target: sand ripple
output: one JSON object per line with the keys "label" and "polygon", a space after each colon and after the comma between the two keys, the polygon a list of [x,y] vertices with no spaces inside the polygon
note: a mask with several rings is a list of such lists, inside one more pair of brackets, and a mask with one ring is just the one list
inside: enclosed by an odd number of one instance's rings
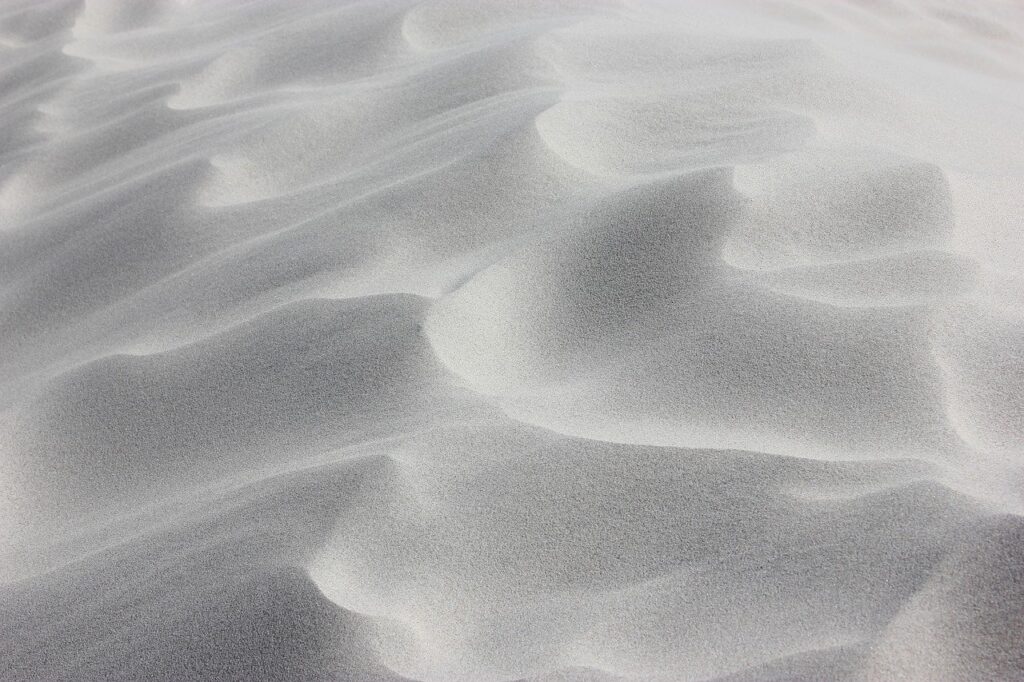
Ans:
{"label": "sand ripple", "polygon": [[0,11],[0,680],[418,680],[422,681],[1005,680],[1024,678],[1021,531],[1024,431],[1022,182],[1024,178],[1024,13],[1011,3],[887,2],[373,1],[7,0]]}

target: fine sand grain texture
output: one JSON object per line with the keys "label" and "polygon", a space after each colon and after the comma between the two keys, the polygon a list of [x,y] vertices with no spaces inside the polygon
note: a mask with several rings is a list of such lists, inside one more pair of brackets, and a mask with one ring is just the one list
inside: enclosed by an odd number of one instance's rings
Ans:
{"label": "fine sand grain texture", "polygon": [[353,682],[1024,681],[1024,3],[1000,0],[0,0],[0,681],[344,680]]}

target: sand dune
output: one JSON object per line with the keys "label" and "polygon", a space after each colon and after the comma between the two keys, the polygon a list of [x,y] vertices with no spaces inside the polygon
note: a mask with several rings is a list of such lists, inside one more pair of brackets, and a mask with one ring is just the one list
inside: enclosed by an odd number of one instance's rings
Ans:
{"label": "sand dune", "polygon": [[0,680],[364,680],[475,681],[1024,680],[1023,362],[1024,9],[1009,1],[764,2],[381,0],[4,0],[0,19]]}

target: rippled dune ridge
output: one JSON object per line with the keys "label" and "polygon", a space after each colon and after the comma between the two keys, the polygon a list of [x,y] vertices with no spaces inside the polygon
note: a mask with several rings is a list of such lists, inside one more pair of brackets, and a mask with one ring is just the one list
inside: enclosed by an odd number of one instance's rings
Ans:
{"label": "rippled dune ridge", "polygon": [[421,0],[0,0],[0,680],[686,681],[691,680],[1024,680],[1024,6],[1014,0]]}

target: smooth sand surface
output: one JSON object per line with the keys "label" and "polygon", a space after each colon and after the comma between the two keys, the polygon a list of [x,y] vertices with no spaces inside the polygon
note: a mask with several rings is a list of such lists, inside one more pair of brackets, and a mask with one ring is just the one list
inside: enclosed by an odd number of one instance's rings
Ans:
{"label": "smooth sand surface", "polygon": [[1024,666],[1024,6],[1014,0],[364,0],[0,0],[0,680],[310,680],[474,682],[1023,680]]}

